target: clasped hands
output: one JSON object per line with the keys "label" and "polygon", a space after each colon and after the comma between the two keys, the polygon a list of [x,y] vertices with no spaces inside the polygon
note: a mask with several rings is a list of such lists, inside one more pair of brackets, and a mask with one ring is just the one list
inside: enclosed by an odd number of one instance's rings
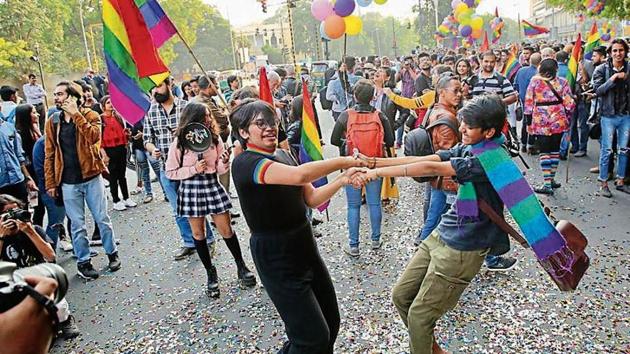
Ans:
{"label": "clasped hands", "polygon": [[344,178],[344,184],[351,184],[355,188],[361,188],[368,183],[378,177],[375,169],[376,165],[376,158],[371,158],[360,153],[355,149],[354,153],[352,157],[355,166],[344,171],[341,177]]}

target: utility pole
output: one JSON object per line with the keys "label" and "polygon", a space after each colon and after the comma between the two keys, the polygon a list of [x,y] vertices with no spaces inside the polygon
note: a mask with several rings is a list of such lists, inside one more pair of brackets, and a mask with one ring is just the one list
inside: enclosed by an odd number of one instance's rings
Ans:
{"label": "utility pole", "polygon": [[231,44],[232,52],[233,65],[235,70],[238,70],[237,60],[236,56],[237,56],[235,47],[233,33],[230,18],[229,12],[229,8],[226,7],[227,18],[228,22],[228,27],[230,34],[230,40]]}
{"label": "utility pole", "polygon": [[93,27],[97,24],[93,24],[93,25],[88,26],[90,32],[91,42],[93,50],[94,60],[94,68],[93,68],[96,72],[100,72],[99,71],[98,54],[97,53],[95,44],[95,40],[93,31]]}
{"label": "utility pole", "polygon": [[321,57],[321,42],[318,38],[320,37],[319,28],[320,27],[316,24],[314,30],[315,28],[315,39],[314,43],[316,48],[316,60],[319,60]]}
{"label": "utility pole", "polygon": [[80,22],[84,44],[88,65],[91,69],[92,67],[92,63],[88,44],[84,22],[82,4],[83,6],[83,0],[79,0],[79,12]]}
{"label": "utility pole", "polygon": [[380,42],[379,29],[377,28],[375,29],[377,42],[378,56],[381,57],[381,47]]}
{"label": "utility pole", "polygon": [[393,39],[393,43],[394,57],[397,58],[397,44],[396,37],[395,24],[395,20],[392,16],[392,27]]}
{"label": "utility pole", "polygon": [[[39,70],[41,83],[43,90],[46,91],[46,83],[45,85],[43,66],[42,66],[39,48],[39,44],[35,42],[35,52],[36,56],[35,57],[31,57],[31,59],[37,62]],[[47,113],[48,110],[48,106],[47,97],[44,97],[44,108]]]}
{"label": "utility pole", "polygon": [[292,14],[292,8],[296,6],[293,1],[294,0],[287,0],[288,18],[290,29],[291,51],[292,63],[295,68],[297,66],[295,53],[294,36],[294,32]]}

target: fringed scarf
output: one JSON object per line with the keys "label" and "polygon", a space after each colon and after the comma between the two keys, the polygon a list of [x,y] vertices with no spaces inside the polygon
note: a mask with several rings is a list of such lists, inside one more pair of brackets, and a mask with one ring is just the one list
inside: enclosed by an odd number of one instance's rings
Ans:
{"label": "fringed scarf", "polygon": [[[473,155],[478,158],[491,184],[517,223],[528,243],[539,259],[544,260],[565,248],[566,242],[545,214],[537,197],[517,166],[512,160],[507,152],[501,146],[505,139],[502,134],[499,138],[484,141],[468,147]],[[476,192],[472,182],[460,184],[456,204],[459,217],[478,217],[479,212]]]}

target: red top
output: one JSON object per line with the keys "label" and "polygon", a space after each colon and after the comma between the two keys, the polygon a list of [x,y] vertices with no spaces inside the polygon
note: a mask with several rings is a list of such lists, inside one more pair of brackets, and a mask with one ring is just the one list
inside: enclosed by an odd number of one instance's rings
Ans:
{"label": "red top", "polygon": [[119,119],[111,115],[104,114],[101,115],[103,128],[102,133],[102,140],[101,147],[106,148],[110,148],[128,144],[127,143],[127,137],[125,133],[124,126]]}

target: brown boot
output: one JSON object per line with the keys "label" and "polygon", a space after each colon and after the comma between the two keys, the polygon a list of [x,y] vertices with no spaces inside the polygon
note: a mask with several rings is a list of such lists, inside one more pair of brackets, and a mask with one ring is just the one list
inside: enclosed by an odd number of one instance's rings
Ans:
{"label": "brown boot", "polygon": [[437,342],[434,335],[433,339],[432,352],[432,354],[449,354],[449,353],[441,348]]}

